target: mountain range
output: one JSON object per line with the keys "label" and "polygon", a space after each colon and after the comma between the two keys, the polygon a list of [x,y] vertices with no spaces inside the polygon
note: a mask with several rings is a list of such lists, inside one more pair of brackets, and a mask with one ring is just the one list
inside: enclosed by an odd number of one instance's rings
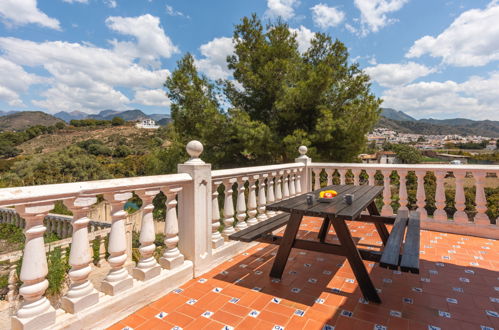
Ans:
{"label": "mountain range", "polygon": [[499,137],[499,121],[493,121],[487,120],[477,121],[461,118],[438,120],[440,119],[422,119],[418,120],[400,111],[389,108],[382,108],[381,117],[375,127],[381,127],[388,128],[401,133],[407,133],[431,135],[448,135],[452,134],[467,135],[477,135],[496,138]]}

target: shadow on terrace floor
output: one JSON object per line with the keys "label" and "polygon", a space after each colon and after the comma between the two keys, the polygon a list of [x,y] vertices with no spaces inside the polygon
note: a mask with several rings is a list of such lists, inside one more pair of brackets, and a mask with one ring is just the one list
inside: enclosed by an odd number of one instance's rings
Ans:
{"label": "shadow on terrace floor", "polygon": [[[381,304],[366,303],[362,297],[351,269],[344,257],[293,249],[281,281],[272,281],[269,274],[277,247],[272,245],[260,244],[224,263],[200,278],[192,280],[176,290],[114,325],[112,329],[122,329],[127,326],[136,329],[168,329],[176,326],[186,329],[281,329],[356,329],[499,329],[499,268],[498,241],[451,234],[422,231],[420,275],[395,272],[382,268],[371,262],[365,262],[375,286],[380,290]],[[373,225],[353,222],[349,226],[358,244],[377,249],[382,245]],[[300,231],[302,237],[315,238],[321,223],[321,219],[305,218]],[[335,240],[332,230],[327,240]]]}

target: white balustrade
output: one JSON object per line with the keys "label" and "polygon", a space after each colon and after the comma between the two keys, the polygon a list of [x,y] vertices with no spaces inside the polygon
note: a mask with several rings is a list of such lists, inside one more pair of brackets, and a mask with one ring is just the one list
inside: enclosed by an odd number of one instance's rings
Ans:
{"label": "white balustrade", "polygon": [[383,171],[382,170],[384,187],[383,192],[383,202],[384,204],[381,211],[381,215],[385,216],[389,216],[393,215],[393,210],[391,206],[391,193],[390,176],[392,171],[390,170],[384,170]]}
{"label": "white balustrade", "polygon": [[399,180],[399,201],[400,207],[399,205],[398,211],[408,211],[408,206],[407,208],[408,200],[407,190],[406,183],[406,178],[408,171],[406,170],[398,170]]}
{"label": "white balustrade", "polygon": [[69,264],[71,265],[71,269],[68,274],[71,280],[71,285],[68,291],[62,300],[62,308],[70,313],[77,313],[85,309],[98,303],[99,297],[98,293],[88,278],[92,270],[90,263],[92,261],[89,248],[88,229],[88,224],[90,220],[87,216],[91,206],[96,203],[97,198],[93,197],[81,197],[79,198],[69,199],[64,201],[69,210],[73,213],[72,225],[73,229],[72,241],[69,259]]}
{"label": "white balustrade", "polygon": [[456,186],[455,187],[455,207],[457,211],[455,212],[453,217],[455,222],[460,222],[464,223],[468,222],[468,218],[466,213],[464,212],[465,208],[464,182],[464,178],[467,172],[463,171],[454,171],[455,181]]}
{"label": "white balustrade", "polygon": [[341,185],[345,185],[346,183],[346,177],[347,169],[340,169],[338,170],[340,177],[340,183]]}
{"label": "white balustrade", "polygon": [[289,182],[289,175],[288,171],[284,171],[283,180],[283,187],[282,185],[283,193],[283,199],[287,199],[290,197]]}
{"label": "white balustrade", "polygon": [[212,238],[211,236],[212,244],[212,248],[216,249],[217,248],[223,245],[224,240],[219,230],[220,226],[220,211],[218,197],[219,195],[218,188],[222,183],[221,181],[217,181],[213,183],[212,192]]}
{"label": "white balustrade", "polygon": [[320,189],[320,177],[321,169],[313,169],[312,171],[314,175],[314,184],[313,189],[315,190]]}
{"label": "white balustrade", "polygon": [[233,191],[232,187],[234,182],[231,180],[225,180],[223,184],[224,184],[225,188],[224,212],[224,218],[223,220],[224,224],[224,228],[222,234],[225,240],[229,240],[229,236],[235,232],[233,225],[234,220]]}
{"label": "white balustrade", "polygon": [[421,221],[422,220],[426,220],[427,216],[427,212],[425,208],[426,202],[426,196],[424,186],[424,178],[427,172],[426,170],[422,169],[420,170],[416,170],[415,173],[417,177],[417,185],[416,198],[417,200],[416,205],[418,206],[417,211],[419,212]]}
{"label": "white balustrade", "polygon": [[[269,173],[267,177],[267,184],[266,182],[267,190],[266,201],[264,200],[265,192],[264,190],[263,193],[260,189],[259,192],[259,214],[261,205],[266,204],[266,203],[271,204],[275,202],[276,201],[275,196],[274,179],[275,173]],[[270,218],[274,216],[275,216],[276,212],[272,210],[266,210],[266,217],[264,218]],[[265,220],[262,215],[262,221]],[[264,185],[260,188],[264,189]]]}
{"label": "white balustrade", "polygon": [[302,194],[301,179],[301,169],[297,170],[295,170],[296,172],[295,189],[295,193],[298,195]]}
{"label": "white balustrade", "polygon": [[28,329],[45,328],[51,327],[55,322],[56,312],[44,294],[49,284],[46,278],[48,271],[46,256],[43,237],[46,228],[43,224],[43,220],[49,211],[53,209],[54,204],[50,203],[41,203],[37,205],[20,205],[16,206],[16,211],[26,220],[24,253],[22,263],[20,275],[20,279],[23,283],[19,291],[24,300],[16,315],[12,319],[12,327],[20,329],[24,328]]}
{"label": "white balustrade", "polygon": [[[246,221],[247,225],[250,226],[256,224],[258,221],[256,217],[257,213],[256,184],[256,180],[260,177],[257,175],[255,176],[250,176],[248,179],[248,186],[249,190],[248,195],[248,202],[247,206],[248,208],[247,215],[248,213],[248,218]],[[264,192],[264,187],[263,190]]]}
{"label": "white balustrade", "polygon": [[434,174],[436,178],[436,184],[435,201],[436,209],[432,217],[436,220],[447,220],[447,215],[444,209],[446,205],[445,189],[444,184],[444,177],[447,172],[439,170],[441,171],[435,171]]}
{"label": "white balustrade", "polygon": [[367,169],[366,172],[368,176],[368,185],[373,186],[375,185],[375,178],[376,170],[374,169]]}
{"label": "white balustrade", "polygon": [[156,246],[154,243],[156,235],[153,214],[154,207],[153,200],[160,192],[159,188],[156,190],[147,190],[137,191],[136,193],[142,201],[142,219],[139,239],[140,245],[139,250],[140,254],[140,258],[132,273],[134,278],[142,281],[146,281],[159,275],[161,270],[154,256]]}
{"label": "white balustrade", "polygon": [[[260,222],[265,220],[268,218],[266,212],[267,198],[266,200],[265,187],[266,187],[265,182],[265,177],[268,175],[262,174],[259,179],[258,190],[258,212],[257,221]],[[269,176],[268,178],[268,182],[270,182],[271,178]]]}
{"label": "white balustrade", "polygon": [[245,190],[245,183],[247,179],[246,177],[240,177],[242,178],[238,178],[237,185],[238,183],[238,191],[236,205],[236,210],[237,212],[236,217],[238,221],[235,227],[235,230],[238,231],[242,230],[248,227],[248,226],[245,220],[247,216],[246,213]]}
{"label": "white balustrade", "polygon": [[360,177],[361,169],[353,169],[351,170],[353,175],[354,185],[360,185]]}
{"label": "white balustrade", "polygon": [[295,182],[296,178],[295,177],[295,173],[291,171],[290,170],[289,177],[289,191],[290,197],[292,197],[296,195],[296,189]]}
{"label": "white balustrade", "polygon": [[168,188],[163,190],[163,192],[167,198],[166,207],[167,205],[165,223],[165,237],[164,242],[166,247],[162,257],[159,260],[162,267],[169,270],[173,269],[182,265],[184,261],[184,257],[178,248],[179,238],[179,228],[177,214],[177,202],[176,197],[181,188]]}
{"label": "white balustrade", "polygon": [[474,217],[474,222],[477,224],[483,224],[487,225],[491,223],[488,216],[485,212],[487,211],[487,203],[484,188],[485,172],[478,171],[473,172],[473,176],[475,180],[476,194],[475,201],[477,214]]}
{"label": "white balustrade", "polygon": [[276,176],[275,189],[275,201],[278,202],[282,200],[283,199],[282,188],[282,177],[281,172],[278,172]]}

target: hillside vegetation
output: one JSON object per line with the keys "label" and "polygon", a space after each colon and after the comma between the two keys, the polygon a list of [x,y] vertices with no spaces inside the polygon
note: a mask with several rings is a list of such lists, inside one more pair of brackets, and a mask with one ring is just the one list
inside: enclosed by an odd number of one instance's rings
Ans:
{"label": "hillside vegetation", "polygon": [[43,112],[39,111],[22,111],[0,117],[0,131],[19,131],[24,130],[32,126],[38,125],[47,126],[52,126],[58,123],[63,121],[53,116]]}

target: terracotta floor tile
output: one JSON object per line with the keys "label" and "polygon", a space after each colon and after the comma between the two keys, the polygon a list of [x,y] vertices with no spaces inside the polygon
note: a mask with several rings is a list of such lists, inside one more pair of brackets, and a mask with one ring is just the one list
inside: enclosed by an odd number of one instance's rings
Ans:
{"label": "terracotta floor tile", "polygon": [[[478,329],[483,326],[499,329],[499,318],[486,315],[486,310],[495,311],[499,309],[499,305],[490,298],[499,298],[498,287],[499,256],[496,252],[499,248],[499,241],[446,233],[440,233],[421,230],[421,241],[420,274],[398,273],[368,261],[364,263],[376,288],[380,289],[381,304],[364,304],[361,299],[362,295],[349,263],[344,257],[293,249],[281,281],[275,282],[268,276],[278,248],[261,243],[223,263],[202,276],[181,285],[182,292],[168,294],[114,325],[110,329],[121,329],[126,325],[142,329],[168,329],[175,325],[190,329],[220,329],[225,325],[254,330],[271,329],[276,325],[284,326],[288,329],[322,329],[325,323],[334,326],[336,330],[353,329],[373,329],[376,324],[397,330],[428,329],[429,324],[445,329]],[[373,225],[351,222],[349,227],[358,246],[380,249],[380,239]],[[314,218],[304,218],[299,235],[308,239],[316,239],[322,220]],[[326,241],[339,244],[332,229]],[[153,317],[161,311],[169,314],[162,320]],[[209,319],[200,315],[207,310],[215,312]],[[254,309],[261,313],[255,318],[249,317],[248,313]],[[351,318],[341,315],[343,310],[354,312]],[[193,306],[185,303],[191,298],[198,300]],[[303,316],[294,315],[297,309],[306,312]],[[239,299],[236,304],[228,302],[233,298]],[[300,292],[292,292],[291,288],[299,288]],[[278,304],[270,301],[277,296]],[[253,291],[253,287],[260,287],[261,291]],[[213,288],[221,288],[221,292],[214,292]],[[206,279],[204,283],[198,282],[201,278]]]}

